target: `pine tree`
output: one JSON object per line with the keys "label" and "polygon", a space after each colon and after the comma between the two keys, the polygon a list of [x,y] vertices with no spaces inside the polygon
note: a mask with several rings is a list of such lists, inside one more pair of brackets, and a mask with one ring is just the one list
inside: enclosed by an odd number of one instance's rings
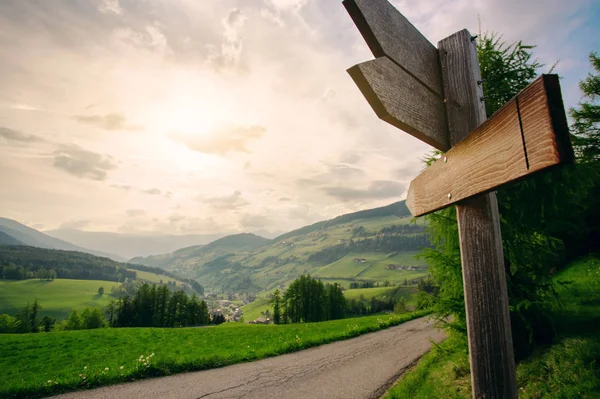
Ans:
{"label": "pine tree", "polygon": [[272,296],[273,310],[273,323],[276,324],[280,324],[282,320],[281,309],[281,293],[279,289],[278,289],[273,292]]}
{"label": "pine tree", "polygon": [[31,311],[29,315],[29,317],[30,331],[34,333],[38,332],[39,330],[38,326],[39,326],[38,316],[40,308],[37,299],[36,299],[31,307]]}
{"label": "pine tree", "polygon": [[585,162],[595,161],[596,162],[600,161],[600,104],[598,101],[600,98],[600,57],[595,53],[590,53],[589,58],[595,74],[591,73],[583,80],[579,84],[584,100],[577,108],[570,109],[570,113],[575,122],[572,127],[574,135],[573,142],[578,155],[579,159]]}

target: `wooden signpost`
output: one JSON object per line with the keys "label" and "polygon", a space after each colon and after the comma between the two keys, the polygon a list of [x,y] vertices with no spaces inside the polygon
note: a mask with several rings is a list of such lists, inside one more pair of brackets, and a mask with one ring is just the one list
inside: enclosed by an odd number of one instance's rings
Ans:
{"label": "wooden signpost", "polygon": [[417,217],[455,204],[457,209],[470,356],[473,398],[517,398],[516,380],[504,262],[497,201],[493,190],[501,186],[552,166],[574,161],[566,117],[557,76],[544,75],[531,84],[486,121],[479,65],[474,39],[467,30],[460,31],[439,42],[437,49],[399,12],[386,0],[343,0],[344,5],[376,58],[349,68],[349,73],[379,118],[444,152],[443,156],[411,182],[406,202],[412,214]]}

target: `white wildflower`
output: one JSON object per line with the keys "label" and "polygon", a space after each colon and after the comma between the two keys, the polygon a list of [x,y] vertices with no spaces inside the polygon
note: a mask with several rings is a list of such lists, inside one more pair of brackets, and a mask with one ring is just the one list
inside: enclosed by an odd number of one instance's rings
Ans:
{"label": "white wildflower", "polygon": [[109,371],[109,368],[107,367],[106,366],[105,371]]}
{"label": "white wildflower", "polygon": [[124,368],[124,366],[120,366],[120,370],[123,370]]}

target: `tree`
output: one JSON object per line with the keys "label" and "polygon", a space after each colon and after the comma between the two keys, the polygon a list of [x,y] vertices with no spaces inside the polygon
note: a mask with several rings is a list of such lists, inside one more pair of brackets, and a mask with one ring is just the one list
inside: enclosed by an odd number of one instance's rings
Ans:
{"label": "tree", "polygon": [[589,59],[595,74],[591,73],[583,80],[579,84],[583,97],[585,101],[581,103],[578,108],[572,108],[570,111],[571,116],[575,121],[572,127],[574,135],[573,142],[578,154],[579,159],[585,162],[596,162],[600,161],[600,105],[598,101],[600,98],[600,57],[595,53],[590,53]]}
{"label": "tree", "polygon": [[105,322],[103,313],[101,309],[97,307],[86,307],[81,313],[80,319],[81,321],[81,329],[95,329],[104,327],[106,323]]}
{"label": "tree", "polygon": [[595,74],[591,73],[579,84],[584,101],[576,108],[571,108],[570,113],[574,121],[572,128],[573,134],[572,138],[580,173],[589,179],[590,186],[589,195],[587,195],[587,210],[584,217],[589,227],[586,249],[592,250],[597,249],[598,242],[600,242],[600,102],[600,58],[597,53],[592,53],[588,56]]}
{"label": "tree", "polygon": [[80,330],[82,327],[82,321],[76,309],[74,309],[71,313],[64,328],[66,330]]}
{"label": "tree", "polygon": [[98,293],[101,297],[104,293],[104,288],[102,287],[101,286],[98,290]]}
{"label": "tree", "polygon": [[12,333],[17,332],[18,327],[18,323],[19,323],[17,318],[9,315],[7,314],[0,314],[0,333]]}
{"label": "tree", "polygon": [[53,328],[56,323],[56,319],[48,316],[44,316],[41,321],[41,325],[43,328],[44,332],[48,332],[52,331]]}
{"label": "tree", "polygon": [[278,289],[273,292],[272,296],[273,310],[273,323],[276,324],[280,324],[281,322],[281,293],[279,289]]}
{"label": "tree", "polygon": [[38,326],[39,324],[38,319],[38,315],[40,308],[37,299],[36,299],[31,307],[31,311],[29,315],[29,320],[28,320],[30,327],[30,331],[34,333],[38,332],[39,330]]}

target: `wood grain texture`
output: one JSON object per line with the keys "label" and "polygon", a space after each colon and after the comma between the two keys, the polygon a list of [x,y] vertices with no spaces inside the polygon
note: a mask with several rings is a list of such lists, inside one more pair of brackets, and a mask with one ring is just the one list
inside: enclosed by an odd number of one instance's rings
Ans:
{"label": "wood grain texture", "polygon": [[349,69],[348,72],[379,118],[383,120],[442,151],[448,150],[449,146],[444,103],[441,98],[425,88],[421,83],[386,57],[382,57],[359,64]]}
{"label": "wood grain texture", "polygon": [[376,58],[387,56],[437,95],[442,97],[442,88],[437,49],[387,0],[344,0],[343,4]]}
{"label": "wood grain texture", "polygon": [[[456,206],[457,210],[469,345],[473,398],[497,399],[517,399],[516,378],[502,245],[497,200],[494,192],[466,199]],[[485,111],[480,98],[482,94],[476,82],[481,78],[475,46],[468,31],[463,30],[441,41],[438,45],[441,60],[444,89],[448,98],[447,109],[451,145],[455,145],[486,120]]]}
{"label": "wood grain texture", "polygon": [[566,126],[555,131],[555,126],[561,126],[554,121],[566,121],[565,110],[557,107],[551,108],[550,104],[560,92],[547,91],[546,87],[557,87],[558,75],[543,75],[516,96],[484,123],[446,153],[444,157],[429,167],[410,183],[407,205],[413,216],[420,216],[440,209],[469,197],[490,191],[498,187],[549,167],[573,160],[568,154],[569,133]]}

